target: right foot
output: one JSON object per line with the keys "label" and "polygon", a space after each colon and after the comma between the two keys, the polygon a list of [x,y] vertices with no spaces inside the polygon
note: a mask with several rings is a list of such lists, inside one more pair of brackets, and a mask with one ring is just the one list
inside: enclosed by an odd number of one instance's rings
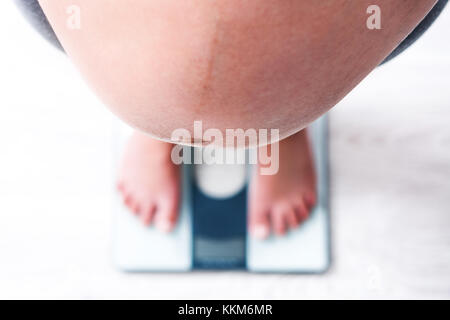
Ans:
{"label": "right foot", "polygon": [[316,177],[312,152],[306,130],[302,131],[294,135],[279,142],[279,171],[273,175],[261,175],[257,170],[250,185],[249,204],[249,221],[251,233],[257,238],[263,239],[269,236],[272,230],[277,235],[283,235],[290,229],[294,229],[307,219],[316,202]]}
{"label": "right foot", "polygon": [[122,194],[125,205],[135,214],[136,214],[145,225],[151,225],[154,221],[156,225],[162,232],[170,232],[174,227],[178,217],[178,211],[180,192],[179,180],[180,176],[179,166],[174,164],[171,159],[172,144],[159,141],[139,132],[135,132],[128,142],[119,173],[118,188]]}

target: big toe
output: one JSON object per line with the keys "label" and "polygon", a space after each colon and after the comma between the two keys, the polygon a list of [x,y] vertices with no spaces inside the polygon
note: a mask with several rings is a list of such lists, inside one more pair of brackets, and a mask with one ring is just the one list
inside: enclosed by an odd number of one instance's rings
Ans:
{"label": "big toe", "polygon": [[151,224],[155,215],[156,211],[156,204],[152,202],[151,202],[147,204],[142,211],[141,215],[141,220],[143,224],[147,226]]}
{"label": "big toe", "polygon": [[252,236],[258,239],[263,239],[267,238],[270,234],[270,225],[268,212],[267,212],[263,210],[250,210],[249,218],[250,232]]}
{"label": "big toe", "polygon": [[156,226],[160,231],[167,233],[173,231],[177,221],[178,217],[178,202],[176,198],[172,197],[168,197],[163,199],[159,202],[155,220]]}

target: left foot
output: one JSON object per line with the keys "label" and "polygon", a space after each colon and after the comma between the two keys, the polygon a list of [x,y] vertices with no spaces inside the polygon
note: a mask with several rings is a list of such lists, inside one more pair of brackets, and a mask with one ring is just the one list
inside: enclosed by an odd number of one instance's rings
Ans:
{"label": "left foot", "polygon": [[136,131],[129,140],[126,148],[119,173],[118,188],[122,194],[124,203],[132,212],[138,216],[144,225],[149,225],[155,221],[158,228],[164,232],[169,232],[175,227],[178,216],[180,185],[179,181],[180,175],[180,170],[179,166],[173,163],[170,156],[174,145],[156,140],[142,133]]}
{"label": "left foot", "polygon": [[279,171],[274,175],[261,175],[258,166],[255,171],[250,187],[249,198],[249,226],[251,234],[256,237],[262,239],[267,238],[273,230],[278,235],[284,235],[289,229],[294,229],[307,219],[311,210],[314,206],[316,202],[316,178],[312,154],[306,130],[302,131],[279,142]]}

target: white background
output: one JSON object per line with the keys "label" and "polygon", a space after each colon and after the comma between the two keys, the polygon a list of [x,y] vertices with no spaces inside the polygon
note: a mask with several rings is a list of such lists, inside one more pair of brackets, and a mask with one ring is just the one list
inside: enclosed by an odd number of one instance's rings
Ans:
{"label": "white background", "polygon": [[0,191],[0,298],[359,298],[450,298],[450,40],[450,7],[446,10],[430,31],[402,56],[374,72],[331,112],[331,158],[333,238],[333,266],[327,274],[304,276],[280,275],[257,275],[230,272],[182,274],[124,274],[115,269],[110,260],[112,188],[114,179],[111,129],[115,120],[84,84],[66,57],[42,40],[22,18],[10,1],[0,1]]}

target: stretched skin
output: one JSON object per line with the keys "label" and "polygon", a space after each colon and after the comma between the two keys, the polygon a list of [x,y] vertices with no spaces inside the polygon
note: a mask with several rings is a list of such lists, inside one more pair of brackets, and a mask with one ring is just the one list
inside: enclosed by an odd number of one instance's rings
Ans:
{"label": "stretched skin", "polygon": [[[179,128],[192,129],[194,120],[203,120],[203,128],[256,128],[278,128],[282,138],[297,132],[335,105],[392,52],[426,15],[436,2],[435,0],[380,0],[376,2],[382,11],[382,30],[369,30],[366,26],[367,8],[374,1],[332,0],[315,1],[281,0],[211,0],[136,0],[132,1],[88,0],[39,0],[64,49],[88,82],[111,110],[137,129],[162,139],[169,140],[173,130]],[[78,5],[81,9],[81,30],[67,28],[67,7],[71,5]]]}

